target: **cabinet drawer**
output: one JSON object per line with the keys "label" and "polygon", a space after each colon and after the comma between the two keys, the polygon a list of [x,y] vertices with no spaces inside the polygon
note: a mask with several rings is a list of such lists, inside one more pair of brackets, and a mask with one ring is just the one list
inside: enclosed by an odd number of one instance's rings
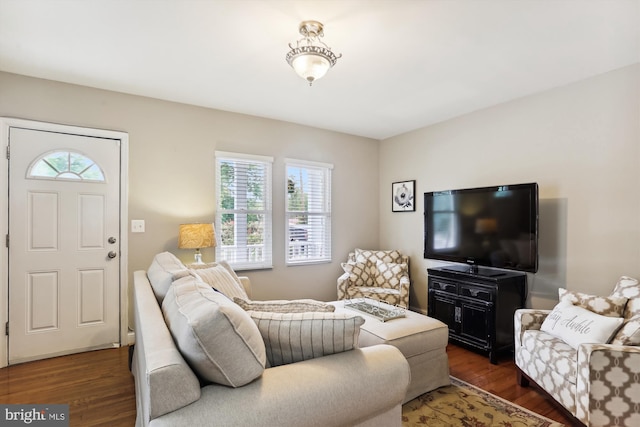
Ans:
{"label": "cabinet drawer", "polygon": [[457,294],[457,285],[455,284],[440,281],[436,280],[432,280],[430,284],[430,288],[436,290],[438,290],[444,292],[453,294]]}
{"label": "cabinet drawer", "polygon": [[461,285],[460,288],[460,295],[484,301],[493,301],[494,292],[483,288],[471,286]]}

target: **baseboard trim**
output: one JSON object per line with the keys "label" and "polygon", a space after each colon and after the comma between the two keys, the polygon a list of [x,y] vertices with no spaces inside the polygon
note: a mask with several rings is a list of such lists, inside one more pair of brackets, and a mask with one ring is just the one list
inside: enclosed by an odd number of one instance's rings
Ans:
{"label": "baseboard trim", "polygon": [[424,315],[428,315],[427,310],[424,310],[418,307],[410,306],[409,305],[409,310],[420,313]]}

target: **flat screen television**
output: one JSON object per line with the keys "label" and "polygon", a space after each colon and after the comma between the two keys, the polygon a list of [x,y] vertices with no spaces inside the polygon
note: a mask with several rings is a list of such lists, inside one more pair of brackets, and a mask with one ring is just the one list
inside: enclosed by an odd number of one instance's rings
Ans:
{"label": "flat screen television", "polygon": [[451,266],[455,270],[478,274],[478,266],[529,272],[536,272],[538,267],[538,185],[534,183],[430,192],[424,193],[424,258],[468,264],[463,266]]}

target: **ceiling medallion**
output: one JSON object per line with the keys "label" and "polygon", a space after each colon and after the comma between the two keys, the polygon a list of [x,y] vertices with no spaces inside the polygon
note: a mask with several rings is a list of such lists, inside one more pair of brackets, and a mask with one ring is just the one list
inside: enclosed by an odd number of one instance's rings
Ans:
{"label": "ceiling medallion", "polygon": [[341,54],[336,56],[331,50],[320,38],[324,36],[323,29],[323,24],[317,21],[310,20],[302,22],[299,27],[299,32],[303,37],[297,41],[295,47],[289,42],[290,51],[286,54],[286,60],[299,76],[308,81],[310,86],[314,81],[323,77],[330,68],[334,66]]}

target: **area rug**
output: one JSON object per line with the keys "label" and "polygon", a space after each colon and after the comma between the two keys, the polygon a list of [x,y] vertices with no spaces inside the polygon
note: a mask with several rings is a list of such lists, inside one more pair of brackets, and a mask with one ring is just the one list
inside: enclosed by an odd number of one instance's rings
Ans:
{"label": "area rug", "polygon": [[439,388],[423,395],[403,405],[402,412],[403,427],[425,426],[434,427],[451,427],[455,426],[474,427],[496,426],[505,427],[560,427],[564,425],[551,420],[478,388],[457,378],[451,377],[451,385]]}

